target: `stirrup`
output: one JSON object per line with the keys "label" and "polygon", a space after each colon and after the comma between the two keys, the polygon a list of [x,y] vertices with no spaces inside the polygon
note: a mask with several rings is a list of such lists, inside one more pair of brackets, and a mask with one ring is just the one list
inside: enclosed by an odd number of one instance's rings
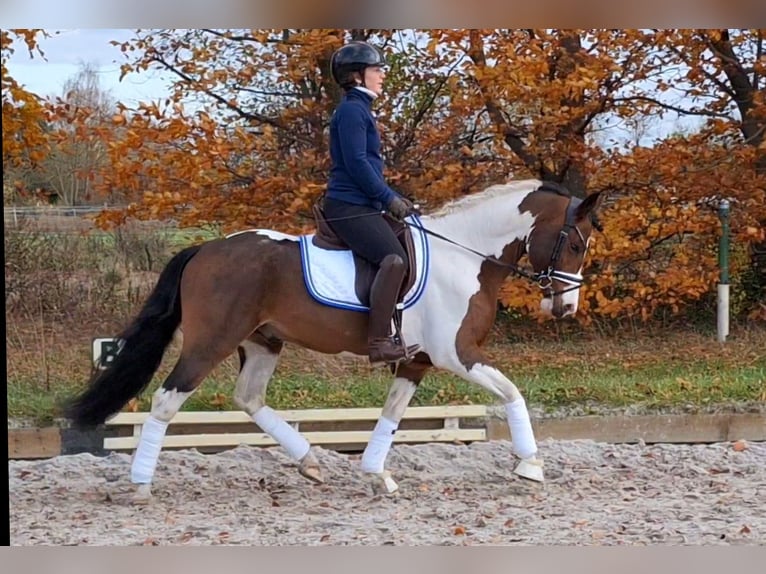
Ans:
{"label": "stirrup", "polygon": [[401,334],[401,317],[399,314],[399,319],[396,323],[396,330],[392,337],[395,344],[396,344],[403,348],[405,355],[404,359],[406,363],[410,362],[417,353],[421,351],[421,346],[418,344],[406,345]]}
{"label": "stirrup", "polygon": [[[371,364],[382,364],[397,365],[409,363],[414,357],[416,353],[422,348],[418,344],[406,346],[401,344],[400,340],[396,337],[385,337],[371,340],[368,344],[368,355]],[[380,345],[384,347],[381,353]]]}

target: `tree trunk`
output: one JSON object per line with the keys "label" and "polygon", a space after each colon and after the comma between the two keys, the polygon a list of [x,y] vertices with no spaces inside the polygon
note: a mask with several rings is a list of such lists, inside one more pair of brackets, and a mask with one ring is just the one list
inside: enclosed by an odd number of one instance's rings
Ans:
{"label": "tree trunk", "polygon": [[[734,101],[740,113],[741,119],[740,130],[747,144],[755,148],[756,157],[754,167],[756,176],[766,177],[766,151],[764,144],[766,133],[766,120],[762,113],[762,109],[755,106],[756,96],[759,95],[758,77],[755,73],[752,82],[742,63],[732,47],[729,30],[722,30],[719,38],[708,35],[710,48],[716,56],[734,94]],[[766,293],[766,241],[751,246],[750,261],[762,298]],[[766,221],[760,219],[759,224],[762,228],[766,227]],[[759,31],[759,53],[762,39]]]}

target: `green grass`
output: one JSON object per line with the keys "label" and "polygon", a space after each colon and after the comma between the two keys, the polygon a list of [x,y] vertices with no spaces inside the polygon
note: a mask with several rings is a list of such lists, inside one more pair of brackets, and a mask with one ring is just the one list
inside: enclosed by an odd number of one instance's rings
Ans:
{"label": "green grass", "polygon": [[625,407],[638,404],[647,407],[669,407],[686,404],[701,406],[718,403],[763,401],[766,387],[766,365],[724,365],[699,361],[681,365],[648,365],[627,370],[617,365],[592,369],[586,367],[561,369],[545,368],[532,377],[525,387],[528,402],[551,407],[593,403],[617,407]]}
{"label": "green grass", "polygon": [[[731,348],[704,352],[692,344],[686,351],[668,356],[668,346],[652,354],[658,342],[645,341],[637,348],[634,339],[621,343],[609,340],[614,358],[593,357],[593,349],[603,342],[528,345],[521,349],[508,345],[494,345],[491,354],[507,357],[497,362],[505,374],[516,383],[531,407],[541,407],[549,411],[562,407],[619,407],[640,406],[649,409],[683,406],[704,408],[710,405],[766,401],[766,360],[751,341],[735,342]],[[267,402],[276,409],[381,407],[392,380],[385,369],[370,369],[361,361],[342,363],[331,358],[323,359],[300,350],[289,350],[268,388]],[[50,377],[45,385],[33,373],[16,371],[8,379],[8,417],[33,419],[39,424],[53,420],[57,416],[56,403],[75,392],[83,383],[87,375]],[[497,398],[477,386],[447,373],[432,371],[424,378],[411,405],[480,404],[498,404]],[[232,397],[237,362],[232,358],[215,370],[185,404],[182,410],[236,410]],[[138,402],[138,410],[149,410],[151,394],[171,367],[173,352]],[[626,367],[626,356],[634,360]]]}

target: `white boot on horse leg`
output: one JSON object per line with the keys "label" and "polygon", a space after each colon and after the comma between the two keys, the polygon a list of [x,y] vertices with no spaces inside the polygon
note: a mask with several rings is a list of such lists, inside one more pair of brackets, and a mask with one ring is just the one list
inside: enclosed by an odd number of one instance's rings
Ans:
{"label": "white boot on horse leg", "polygon": [[521,460],[514,470],[514,473],[524,478],[537,482],[544,482],[543,463],[537,456],[537,449],[529,416],[524,399],[520,397],[505,404],[508,423],[511,435],[514,452]]}
{"label": "white boot on horse leg", "polygon": [[[367,480],[371,486],[374,494],[392,495],[398,493],[399,487],[389,471],[385,470],[385,461],[390,450],[399,423],[417,387],[416,382],[409,378],[402,376],[397,376],[389,392],[380,417],[362,456],[361,466]],[[401,370],[409,373],[410,377],[420,379],[422,371],[412,366],[406,366]]]}
{"label": "white boot on horse leg", "polygon": [[[544,482],[543,463],[537,456],[537,448],[534,435],[525,401],[515,384],[496,368],[488,364],[476,361],[472,364],[471,368],[463,373],[459,369],[455,369],[462,377],[481,386],[499,397],[504,401],[514,452],[521,460],[515,468],[514,473],[524,478],[537,482]],[[473,349],[474,354],[479,357],[478,349]]]}
{"label": "white boot on horse leg", "polygon": [[252,418],[255,423],[285,449],[290,457],[299,462],[298,470],[301,475],[315,482],[324,483],[318,461],[312,452],[310,444],[300,433],[277,414],[271,407],[264,405],[253,414]]}
{"label": "white boot on horse leg", "polygon": [[131,467],[131,482],[137,486],[132,498],[132,503],[143,505],[148,504],[152,501],[151,484],[168,423],[159,420],[151,414],[143,424],[139,443],[133,456]]}
{"label": "white boot on horse leg", "polygon": [[381,494],[392,495],[398,491],[398,485],[391,475],[389,471],[385,470],[385,460],[392,444],[394,435],[399,424],[382,416],[378,420],[368,443],[362,456],[361,465],[362,470],[375,495]]}
{"label": "white boot on horse leg", "polygon": [[131,502],[141,505],[149,504],[152,500],[151,485],[164,438],[169,422],[178,411],[184,402],[193,392],[180,392],[175,389],[169,390],[161,386],[153,395],[151,413],[142,426],[141,434],[138,445],[134,454],[131,467],[131,482],[137,485]]}

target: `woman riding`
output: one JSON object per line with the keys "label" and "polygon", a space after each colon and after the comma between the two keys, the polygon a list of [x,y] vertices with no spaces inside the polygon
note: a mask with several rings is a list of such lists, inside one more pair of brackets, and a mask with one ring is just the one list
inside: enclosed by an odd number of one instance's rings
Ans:
{"label": "woman riding", "polygon": [[413,204],[388,186],[384,178],[380,136],[372,110],[373,101],[381,95],[386,63],[381,51],[367,43],[355,41],[342,46],[331,57],[332,76],[345,92],[331,119],[329,140],[332,165],[323,204],[324,214],[334,231],[356,254],[377,266],[378,270],[371,288],[368,333],[368,352],[371,363],[386,363],[407,362],[419,349],[418,345],[407,346],[391,338],[391,323],[400,290],[408,269],[406,253],[390,226],[383,218],[383,209],[400,221],[415,211]]}

